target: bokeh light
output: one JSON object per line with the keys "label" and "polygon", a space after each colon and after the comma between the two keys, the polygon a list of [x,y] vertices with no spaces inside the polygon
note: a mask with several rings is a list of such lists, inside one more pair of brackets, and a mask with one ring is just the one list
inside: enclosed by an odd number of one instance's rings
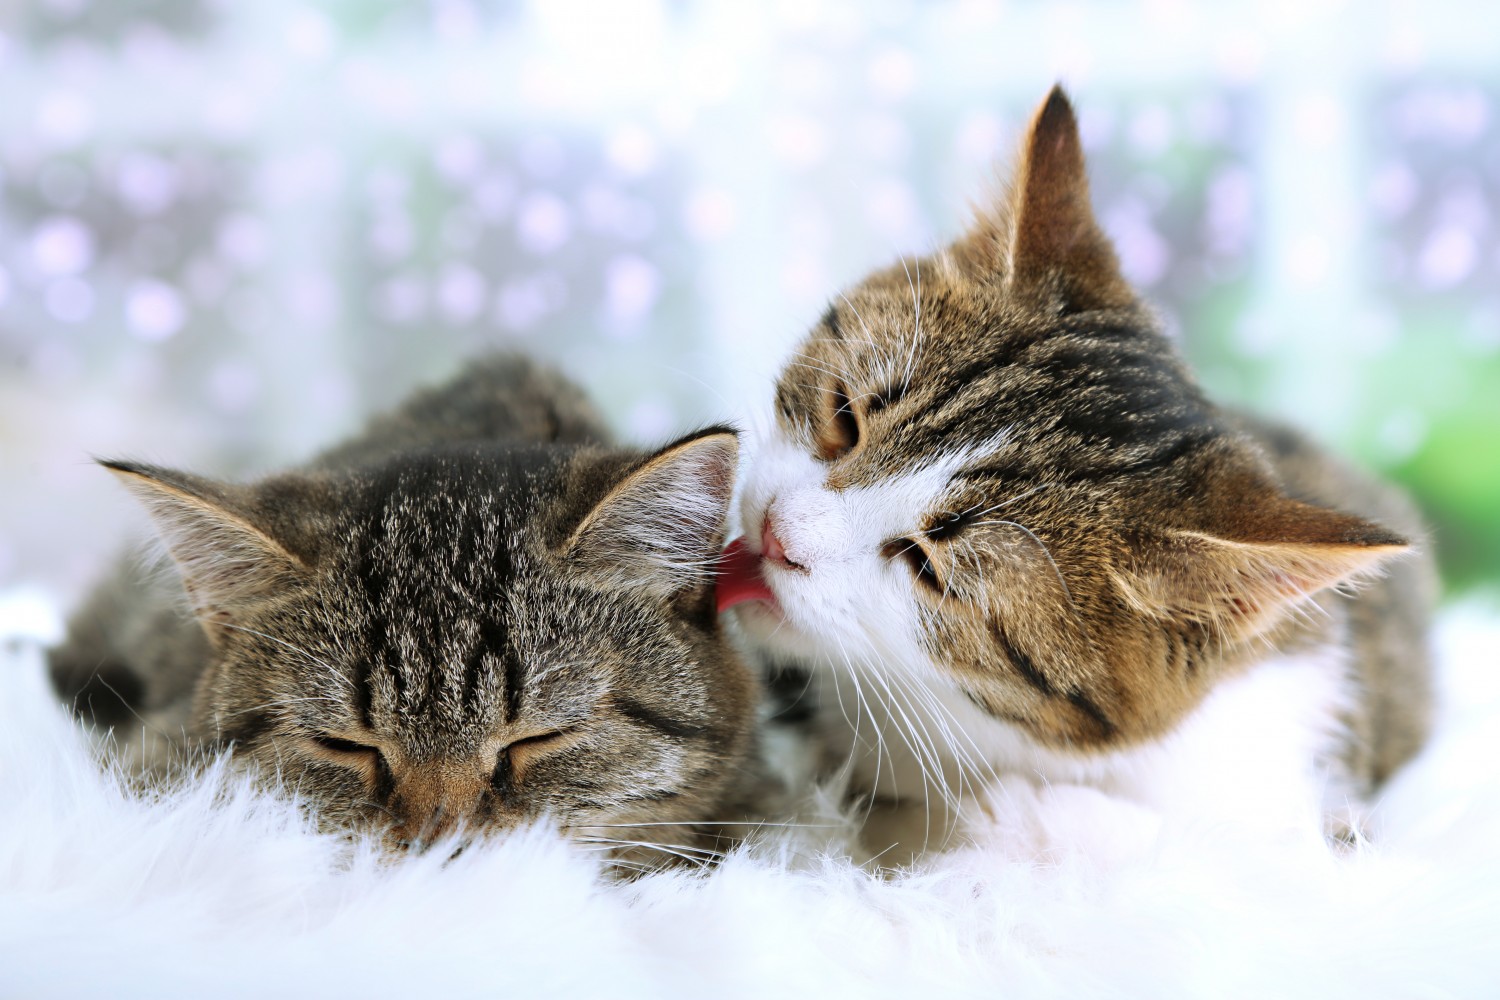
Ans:
{"label": "bokeh light", "polygon": [[228,476],[292,463],[354,428],[362,416],[483,349],[513,346],[547,355],[583,379],[627,439],[647,440],[765,409],[778,361],[844,282],[957,234],[975,201],[994,191],[1032,106],[1056,78],[1073,88],[1091,164],[1095,205],[1125,264],[1216,395],[1283,414],[1410,486],[1427,506],[1453,587],[1497,583],[1500,557],[1500,8],[1442,0],[1361,8],[1345,2],[1197,5],[1174,2],[863,4],[817,0],[765,5],[667,2],[294,0],[49,0],[0,8],[0,431],[11,487],[0,495],[0,588],[24,578],[68,595],[85,585],[137,516],[87,456],[130,454]]}

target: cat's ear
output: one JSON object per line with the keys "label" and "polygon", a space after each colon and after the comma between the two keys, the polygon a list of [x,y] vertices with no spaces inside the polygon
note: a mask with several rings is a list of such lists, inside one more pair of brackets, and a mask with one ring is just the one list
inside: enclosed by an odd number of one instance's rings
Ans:
{"label": "cat's ear", "polygon": [[1220,512],[1200,529],[1175,528],[1142,533],[1131,539],[1132,565],[1116,579],[1129,602],[1145,613],[1197,621],[1236,640],[1252,637],[1275,627],[1288,611],[1326,588],[1356,582],[1378,573],[1383,562],[1408,550],[1410,542],[1392,531],[1362,518],[1287,497],[1271,483],[1249,485],[1237,504],[1217,506]]}
{"label": "cat's ear", "polygon": [[1004,279],[1015,294],[1040,299],[1067,312],[1128,305],[1136,299],[1120,271],[1114,248],[1093,215],[1081,138],[1073,107],[1060,86],[1055,86],[1033,116],[1006,196],[979,214],[974,226],[948,251],[959,266],[979,276]]}
{"label": "cat's ear", "polygon": [[734,430],[716,426],[678,440],[647,458],[614,486],[584,518],[566,542],[563,552],[577,564],[631,586],[640,586],[665,598],[711,581],[718,554],[723,545],[738,460],[738,438]]}
{"label": "cat's ear", "polygon": [[253,522],[251,491],[175,471],[134,462],[102,461],[144,505],[181,573],[189,599],[209,638],[217,644],[223,637],[219,627],[230,625],[241,609],[271,594],[306,573],[305,564]]}

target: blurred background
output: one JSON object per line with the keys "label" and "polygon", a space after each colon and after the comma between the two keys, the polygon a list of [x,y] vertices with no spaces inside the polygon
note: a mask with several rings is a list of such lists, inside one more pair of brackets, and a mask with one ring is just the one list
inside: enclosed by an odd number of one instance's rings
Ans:
{"label": "blurred background", "polygon": [[1052,81],[1063,80],[1079,106],[1098,210],[1126,265],[1215,395],[1282,414],[1411,488],[1428,512],[1452,593],[1500,586],[1500,7],[1490,3],[1287,0],[1195,6],[1180,2],[689,3],[671,0],[323,0],[0,0],[0,589],[25,586],[70,601],[142,520],[90,454],[142,457],[212,475],[247,475],[295,462],[352,430],[363,416],[485,347],[507,345],[548,355],[587,383],[628,440],[660,439],[694,423],[765,409],[779,362],[840,286],[899,255],[927,251],[956,234]]}

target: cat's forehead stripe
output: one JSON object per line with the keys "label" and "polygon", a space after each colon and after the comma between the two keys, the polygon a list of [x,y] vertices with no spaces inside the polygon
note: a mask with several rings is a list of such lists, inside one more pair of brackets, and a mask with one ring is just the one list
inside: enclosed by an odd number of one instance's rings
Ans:
{"label": "cat's forehead stripe", "polygon": [[379,468],[364,478],[361,492],[347,508],[351,547],[350,597],[358,607],[364,642],[352,681],[352,708],[363,725],[374,730],[380,715],[395,712],[478,732],[488,725],[496,703],[514,718],[522,687],[512,664],[504,599],[515,579],[518,538],[512,524],[516,516],[510,496],[519,464],[490,463],[457,453],[426,456],[424,461]]}
{"label": "cat's forehead stripe", "polygon": [[[895,382],[905,392],[904,406],[883,415],[883,406],[867,407],[875,452],[861,470],[847,473],[851,481],[872,482],[907,463],[909,456],[943,452],[959,444],[979,449],[1000,430],[1014,429],[1016,438],[1033,443],[1021,456],[990,455],[984,465],[991,470],[1033,475],[1047,465],[1049,478],[1084,480],[1164,466],[1220,432],[1200,391],[1194,386],[1168,344],[1155,334],[1147,316],[1136,312],[1066,319],[1045,328],[953,305],[948,297],[938,293],[923,303],[922,331],[917,330],[912,302],[883,300],[883,309],[867,303],[866,310],[879,315],[873,343],[832,341],[819,335],[804,345],[808,353],[825,344],[819,365],[828,371],[868,377],[847,387],[852,398],[880,397],[886,390],[876,359],[910,361],[910,375]],[[786,402],[821,391],[817,385],[788,386],[790,375],[779,389]],[[815,406],[782,404],[790,413],[816,412]],[[1025,468],[1011,468],[1023,456]]]}
{"label": "cat's forehead stripe", "polygon": [[508,646],[492,651],[492,655],[498,656],[501,660],[504,679],[504,722],[513,724],[521,714],[524,685],[523,669],[524,665],[520,656]]}

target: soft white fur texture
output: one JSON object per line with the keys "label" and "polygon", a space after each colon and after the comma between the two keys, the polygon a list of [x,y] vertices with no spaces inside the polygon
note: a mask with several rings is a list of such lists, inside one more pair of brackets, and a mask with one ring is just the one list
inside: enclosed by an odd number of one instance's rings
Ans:
{"label": "soft white fur texture", "polygon": [[446,865],[435,855],[384,867],[369,853],[308,832],[291,808],[218,776],[157,802],[132,798],[95,765],[86,741],[45,689],[38,642],[56,636],[58,612],[44,601],[14,593],[0,598],[0,996],[576,996],[603,997],[1263,996],[1474,997],[1500,995],[1500,676],[1495,669],[1500,627],[1493,614],[1449,613],[1442,632],[1444,709],[1433,745],[1392,786],[1377,809],[1381,840],[1340,858],[1318,846],[1218,824],[1180,824],[1149,808],[1089,788],[1009,778],[994,791],[985,845],[942,857],[923,871],[882,882],[840,859],[766,847],[734,856],[711,876],[661,875],[623,886],[602,884],[592,858],[537,829],[469,851]]}

